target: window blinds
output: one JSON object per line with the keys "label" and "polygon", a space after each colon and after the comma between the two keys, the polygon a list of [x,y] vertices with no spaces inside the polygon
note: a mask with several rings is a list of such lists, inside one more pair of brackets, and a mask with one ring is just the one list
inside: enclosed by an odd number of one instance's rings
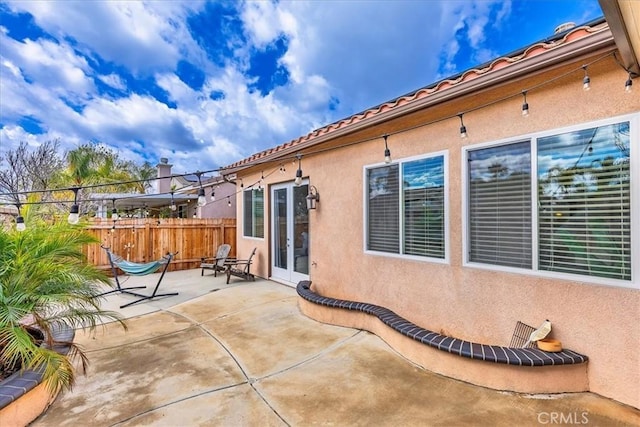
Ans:
{"label": "window blinds", "polygon": [[631,240],[629,123],[627,122],[542,138],[538,139],[539,183],[539,269],[544,270],[627,280],[631,280]]}
{"label": "window blinds", "polygon": [[368,195],[368,213],[367,250],[395,253],[399,253],[400,248],[399,239],[399,169],[397,164],[367,169]]}
{"label": "window blinds", "polygon": [[469,174],[469,261],[523,268],[531,268],[532,263],[531,259],[532,249],[531,208],[530,143],[526,141],[512,144],[470,151],[468,152]]}

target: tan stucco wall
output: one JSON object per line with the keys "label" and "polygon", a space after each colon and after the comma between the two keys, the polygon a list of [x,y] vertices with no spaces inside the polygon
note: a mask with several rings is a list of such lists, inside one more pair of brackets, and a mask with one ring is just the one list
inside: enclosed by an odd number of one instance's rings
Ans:
{"label": "tan stucco wall", "polygon": [[[588,355],[588,386],[591,391],[640,408],[640,322],[640,290],[539,277],[535,275],[498,272],[462,266],[462,147],[608,118],[640,111],[640,96],[623,92],[628,75],[610,58],[588,67],[592,88],[588,93],[582,90],[582,71],[579,63],[468,98],[449,103],[343,138],[339,143],[381,136],[375,140],[302,158],[302,170],[321,194],[319,208],[311,213],[310,276],[316,291],[323,295],[372,303],[386,307],[424,328],[471,341],[502,345],[508,345],[517,320],[536,326],[548,318],[553,324],[552,336],[562,341],[563,347]],[[394,159],[448,150],[450,253],[449,265],[365,254],[363,248],[363,166],[382,162],[384,145],[381,135],[391,133],[388,142]],[[459,122],[457,118],[419,127],[415,126],[455,114],[534,86],[573,69],[578,70],[571,75],[528,93],[530,117],[521,117],[521,95],[464,115],[469,138],[462,140],[458,134]],[[238,201],[238,255],[248,254],[254,246],[258,247],[257,273],[264,278],[269,276],[269,198],[265,197],[265,240],[243,239],[240,195]],[[296,167],[288,160],[286,174],[275,173],[269,176],[266,183],[293,180]],[[245,183],[255,181],[279,165],[275,164],[241,174]],[[397,135],[394,131],[415,127]]]}

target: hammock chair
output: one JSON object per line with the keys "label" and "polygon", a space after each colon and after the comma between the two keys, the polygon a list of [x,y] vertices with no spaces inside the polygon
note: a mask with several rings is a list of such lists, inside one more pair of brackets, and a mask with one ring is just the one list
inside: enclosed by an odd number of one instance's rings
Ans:
{"label": "hammock chair", "polygon": [[[120,306],[121,309],[131,305],[158,297],[179,295],[176,293],[166,293],[158,294],[157,292],[163,278],[172,259],[178,253],[168,253],[159,260],[146,263],[136,263],[128,261],[110,251],[109,247],[101,246],[106,252],[108,257],[116,284],[116,289],[102,293],[100,296],[118,292],[139,297],[138,299],[126,304]],[[129,287],[123,288],[120,283],[117,270],[119,269],[129,275],[139,276],[143,276],[154,273],[159,270],[161,266],[164,266],[162,273],[151,295],[146,295],[131,291],[131,289],[139,289],[146,288],[146,286]]]}

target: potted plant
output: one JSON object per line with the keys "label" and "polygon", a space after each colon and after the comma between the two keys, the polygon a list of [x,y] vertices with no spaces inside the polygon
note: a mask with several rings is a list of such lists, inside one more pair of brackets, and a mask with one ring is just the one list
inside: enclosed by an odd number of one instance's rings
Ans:
{"label": "potted plant", "polygon": [[56,395],[59,390],[72,387],[75,379],[74,360],[80,359],[83,372],[87,365],[87,357],[73,341],[73,331],[79,328],[92,330],[103,321],[117,321],[127,328],[117,313],[101,310],[100,305],[100,284],[110,284],[108,277],[94,266],[87,264],[82,250],[84,245],[96,243],[96,239],[77,226],[71,226],[64,221],[56,224],[47,223],[34,224],[23,231],[0,229],[0,374],[9,375],[14,372],[36,371],[52,396]]}

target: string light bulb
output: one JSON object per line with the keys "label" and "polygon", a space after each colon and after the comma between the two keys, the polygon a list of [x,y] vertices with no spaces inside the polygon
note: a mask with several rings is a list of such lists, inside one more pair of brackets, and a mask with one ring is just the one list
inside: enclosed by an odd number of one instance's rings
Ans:
{"label": "string light bulb", "polygon": [[26,225],[25,224],[24,219],[22,216],[18,216],[16,219],[16,230],[20,232],[24,231],[26,229]]}
{"label": "string light bulb", "polygon": [[172,211],[175,211],[177,208],[174,198],[174,191],[171,191],[170,193],[171,197],[171,201],[170,208]]}
{"label": "string light bulb", "polygon": [[198,197],[197,202],[198,206],[202,207],[206,205],[207,202],[204,188],[202,187],[201,178],[202,172],[198,171],[196,174],[199,184],[200,187],[198,191]]}
{"label": "string light bulb", "polygon": [[74,202],[72,206],[71,207],[70,212],[68,218],[68,222],[73,225],[78,224],[79,220],[79,207],[77,203],[77,197],[79,189],[78,187],[75,187],[71,189],[74,193]]}
{"label": "string light bulb", "polygon": [[463,113],[461,113],[457,116],[460,118],[460,137],[464,139],[465,138],[467,138],[467,130],[465,124],[464,126],[463,117]]}
{"label": "string light bulb", "polygon": [[18,215],[16,218],[16,231],[20,232],[25,231],[26,227],[23,216],[21,214],[20,210],[21,204],[17,202],[16,206],[18,211]]}
{"label": "string light bulb", "polygon": [[629,72],[628,78],[626,82],[625,83],[625,92],[627,93],[631,93],[632,91],[632,87],[633,83],[631,75],[631,72]]}
{"label": "string light bulb", "polygon": [[589,91],[590,89],[590,78],[587,71],[587,66],[585,65],[582,67],[584,71],[583,86],[583,90],[585,91]]}
{"label": "string light bulb", "polygon": [[387,144],[387,140],[388,136],[386,133],[385,135],[383,135],[385,145],[384,158],[385,163],[387,163],[387,164],[391,163],[391,154]]}
{"label": "string light bulb", "polygon": [[227,198],[227,203],[228,207],[231,207],[232,206],[230,197],[228,195]]}
{"label": "string light bulb", "polygon": [[211,199],[212,202],[215,201],[215,190],[212,186]]}
{"label": "string light bulb", "polygon": [[114,222],[114,226],[115,226],[115,222],[118,218],[118,213],[115,204],[116,199],[112,199],[113,205],[112,213],[111,217]]}
{"label": "string light bulb", "polygon": [[296,156],[298,160],[298,168],[296,172],[296,177],[294,181],[294,182],[296,186],[300,186],[302,183],[302,178],[301,159],[302,158],[301,154],[297,154]]}
{"label": "string light bulb", "polygon": [[524,117],[528,117],[529,113],[529,106],[527,102],[527,97],[526,99],[527,92],[525,91],[522,92],[523,96],[522,112],[522,116]]}

